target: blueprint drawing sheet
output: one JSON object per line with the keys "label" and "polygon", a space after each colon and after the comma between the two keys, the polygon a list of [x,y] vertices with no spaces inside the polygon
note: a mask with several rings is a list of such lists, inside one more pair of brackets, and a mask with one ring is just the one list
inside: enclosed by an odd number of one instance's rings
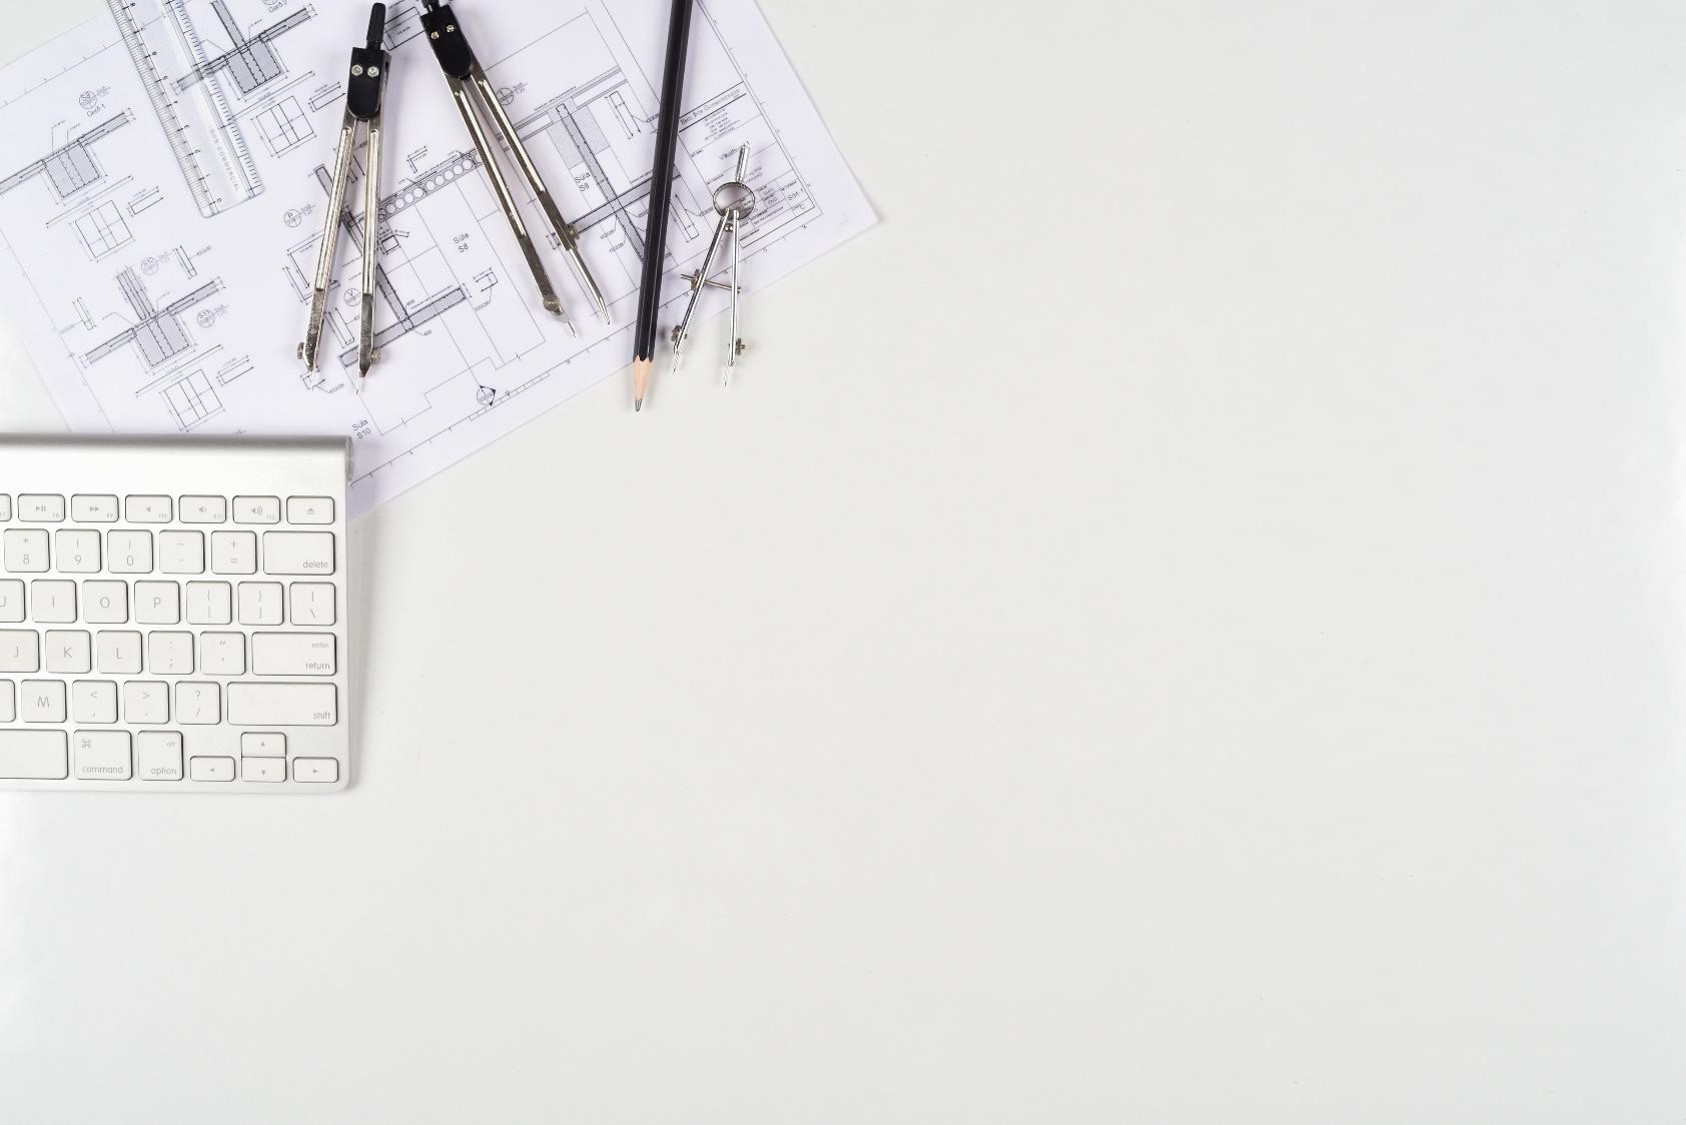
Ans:
{"label": "blueprint drawing sheet", "polygon": [[[454,8],[611,303],[614,327],[599,322],[529,193],[505,163],[579,337],[546,313],[419,24],[420,0],[389,2],[385,180],[378,216],[363,214],[364,149],[356,151],[319,373],[307,374],[298,358],[345,98],[349,54],[366,30],[368,6],[347,0],[107,0],[108,13],[0,70],[0,312],[17,324],[68,423],[78,432],[328,434],[354,439],[353,514],[367,511],[629,363],[645,231],[667,5],[640,0],[459,0]],[[745,285],[768,284],[871,225],[875,217],[753,0],[698,0],[682,118],[663,325],[673,324],[689,290],[679,274],[699,268],[716,222],[710,195],[732,172],[739,145],[750,144],[757,206],[745,229]],[[355,379],[362,231],[377,222],[381,248],[376,309],[381,362],[361,388]],[[689,377],[713,377],[705,334]],[[702,313],[719,312],[727,295],[711,288]]]}

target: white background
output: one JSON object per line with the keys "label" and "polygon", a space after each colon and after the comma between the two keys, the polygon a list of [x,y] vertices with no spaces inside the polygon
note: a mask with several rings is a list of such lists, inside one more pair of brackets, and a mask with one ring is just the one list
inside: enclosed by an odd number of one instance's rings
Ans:
{"label": "white background", "polygon": [[[751,367],[729,394],[697,372],[634,418],[622,382],[604,383],[359,525],[361,731],[356,788],[328,800],[0,797],[0,1117],[9,1122],[1372,1122],[1477,1121],[1677,1123],[1686,1117],[1686,859],[1680,503],[1686,11],[1665,2],[1154,2],[972,5],[763,0],[770,19],[886,221],[750,306]],[[17,429],[59,425],[26,357],[5,344],[0,416]],[[6,51],[18,53],[104,8],[97,1],[8,5]]]}

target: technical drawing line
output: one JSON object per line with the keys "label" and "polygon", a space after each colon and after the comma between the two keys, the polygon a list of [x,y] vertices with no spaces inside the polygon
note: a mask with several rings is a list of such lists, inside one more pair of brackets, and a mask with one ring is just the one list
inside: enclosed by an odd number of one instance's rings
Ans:
{"label": "technical drawing line", "polygon": [[[460,178],[481,167],[481,159],[478,152],[455,152],[440,163],[414,177],[414,181],[382,201],[379,216],[382,221],[389,221],[396,215],[416,205],[432,194]],[[325,168],[318,168],[319,179],[327,175]]]}
{"label": "technical drawing line", "polygon": [[57,196],[62,199],[103,178],[103,173],[89,150],[90,145],[132,122],[133,115],[124,111],[95,127],[74,140],[0,182],[0,195],[4,195],[39,175],[45,174]]}
{"label": "technical drawing line", "polygon": [[181,315],[207,300],[223,288],[220,280],[213,281],[161,309],[156,309],[144,286],[132,269],[125,269],[118,277],[119,288],[139,319],[137,324],[105,342],[86,354],[83,361],[91,365],[132,343],[137,345],[149,366],[155,367],[192,347],[181,319]]}
{"label": "technical drawing line", "polygon": [[212,0],[212,8],[234,44],[232,50],[196,65],[193,70],[176,83],[176,88],[181,92],[225,70],[230,73],[242,94],[250,94],[285,71],[272,45],[274,40],[309,21],[316,13],[308,8],[298,10],[250,38],[244,36],[222,0]]}
{"label": "technical drawing line", "polygon": [[[468,293],[460,286],[444,290],[426,300],[419,309],[409,310],[383,265],[377,264],[375,272],[376,286],[396,319],[396,323],[375,333],[375,345],[381,348],[424,326],[450,309],[468,300]],[[456,154],[418,176],[417,181],[381,201],[377,222],[413,206],[423,198],[479,166],[479,155]],[[349,209],[342,210],[340,222],[347,236],[355,243],[362,239],[361,221]],[[316,177],[324,192],[332,193],[332,180],[325,166],[317,166]],[[357,349],[353,347],[341,353],[342,366],[349,367],[357,361]]]}
{"label": "technical drawing line", "polygon": [[[202,62],[204,53],[181,0],[162,0],[170,20],[158,19],[147,25],[141,18],[136,0],[106,0],[124,46],[146,90],[153,114],[201,215],[207,219],[261,193],[262,185],[236,122],[214,79],[206,84],[202,92],[214,120],[206,123],[199,112],[176,95],[175,85],[161,68],[175,53],[172,44],[148,42],[172,35],[166,23],[174,23],[176,40]],[[225,178],[219,182],[215,178],[219,167]]]}
{"label": "technical drawing line", "polygon": [[[398,322],[377,332],[375,338],[376,346],[382,348],[410,333],[418,330],[469,299],[461,287],[448,290],[433,298],[415,310],[408,310],[383,270],[377,275],[377,286],[385,297],[390,308],[397,310]],[[344,349],[340,356],[341,366],[349,368],[357,362],[357,347]]]}

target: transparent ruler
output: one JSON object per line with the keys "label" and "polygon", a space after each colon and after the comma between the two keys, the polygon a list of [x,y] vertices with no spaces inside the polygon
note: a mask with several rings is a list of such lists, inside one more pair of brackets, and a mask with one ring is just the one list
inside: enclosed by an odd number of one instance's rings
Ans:
{"label": "transparent ruler", "polygon": [[201,214],[209,218],[263,193],[263,186],[251,153],[190,14],[186,0],[107,0],[108,6],[146,90],[169,147]]}

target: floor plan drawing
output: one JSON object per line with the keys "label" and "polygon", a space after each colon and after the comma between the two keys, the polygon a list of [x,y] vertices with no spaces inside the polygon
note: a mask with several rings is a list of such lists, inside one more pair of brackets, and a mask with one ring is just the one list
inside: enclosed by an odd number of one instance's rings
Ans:
{"label": "floor plan drawing", "polygon": [[55,198],[62,201],[104,178],[104,173],[93,152],[92,145],[131,123],[133,116],[125,112],[112,117],[81,134],[68,143],[0,181],[0,195],[5,195],[38,177],[45,178]]}
{"label": "floor plan drawing", "polygon": [[108,201],[75,221],[73,226],[84,250],[92,261],[98,261],[133,243],[133,234],[116,205]]}
{"label": "floor plan drawing", "polygon": [[184,323],[184,316],[204,303],[221,289],[220,281],[213,281],[162,307],[155,306],[145,285],[132,269],[126,269],[116,278],[123,297],[133,313],[135,323],[91,350],[84,358],[90,366],[132,345],[148,368],[156,368],[190,349],[193,343]]}
{"label": "floor plan drawing", "polygon": [[220,398],[204,372],[200,370],[189,374],[163,391],[162,396],[178,426],[184,432],[189,431],[222,413],[223,407]]}
{"label": "floor plan drawing", "polygon": [[290,97],[254,115],[266,147],[271,155],[277,157],[299,146],[315,139],[315,133],[309,117],[296,98]]}
{"label": "floor plan drawing", "polygon": [[[664,306],[675,319],[715,226],[712,196],[746,143],[757,206],[743,233],[745,283],[753,290],[803,266],[876,220],[752,0],[698,0],[676,175],[671,185],[650,182],[664,11],[632,0],[457,0],[496,93],[573,229],[609,304],[611,325],[598,319],[531,195],[517,194],[579,337],[547,313],[419,25],[420,0],[391,4],[385,46],[394,54],[388,101],[405,109],[389,121],[385,172],[390,186],[372,215],[362,213],[366,148],[355,150],[319,372],[298,362],[344,100],[343,55],[364,29],[342,6],[293,0],[107,0],[107,15],[0,71],[0,130],[27,137],[38,122],[60,122],[31,163],[0,183],[0,307],[33,311],[19,318],[36,361],[73,428],[111,431],[342,434],[354,442],[353,508],[365,511],[627,365],[652,190],[673,193]],[[362,236],[367,223],[377,224],[376,339],[382,358],[366,381],[355,378]],[[725,305],[710,289],[703,316]],[[344,34],[311,34],[332,21]],[[17,190],[43,177],[46,189]]]}
{"label": "floor plan drawing", "polygon": [[[230,44],[223,52],[196,62],[191,72],[177,81],[177,90],[184,90],[224,72],[228,73],[241,93],[247,95],[284,74],[285,70],[273,44],[276,39],[307,22],[315,15],[312,9],[299,9],[249,38],[239,27],[224,0],[211,0],[210,6]],[[183,18],[180,25],[186,28],[190,48],[204,55],[205,45],[187,18]]]}
{"label": "floor plan drawing", "polygon": [[315,9],[303,3],[252,35],[229,6],[251,0],[106,0],[113,23],[172,156],[202,216],[209,218],[262,194],[264,184],[242,122],[247,100],[288,74],[274,41],[315,17]]}

